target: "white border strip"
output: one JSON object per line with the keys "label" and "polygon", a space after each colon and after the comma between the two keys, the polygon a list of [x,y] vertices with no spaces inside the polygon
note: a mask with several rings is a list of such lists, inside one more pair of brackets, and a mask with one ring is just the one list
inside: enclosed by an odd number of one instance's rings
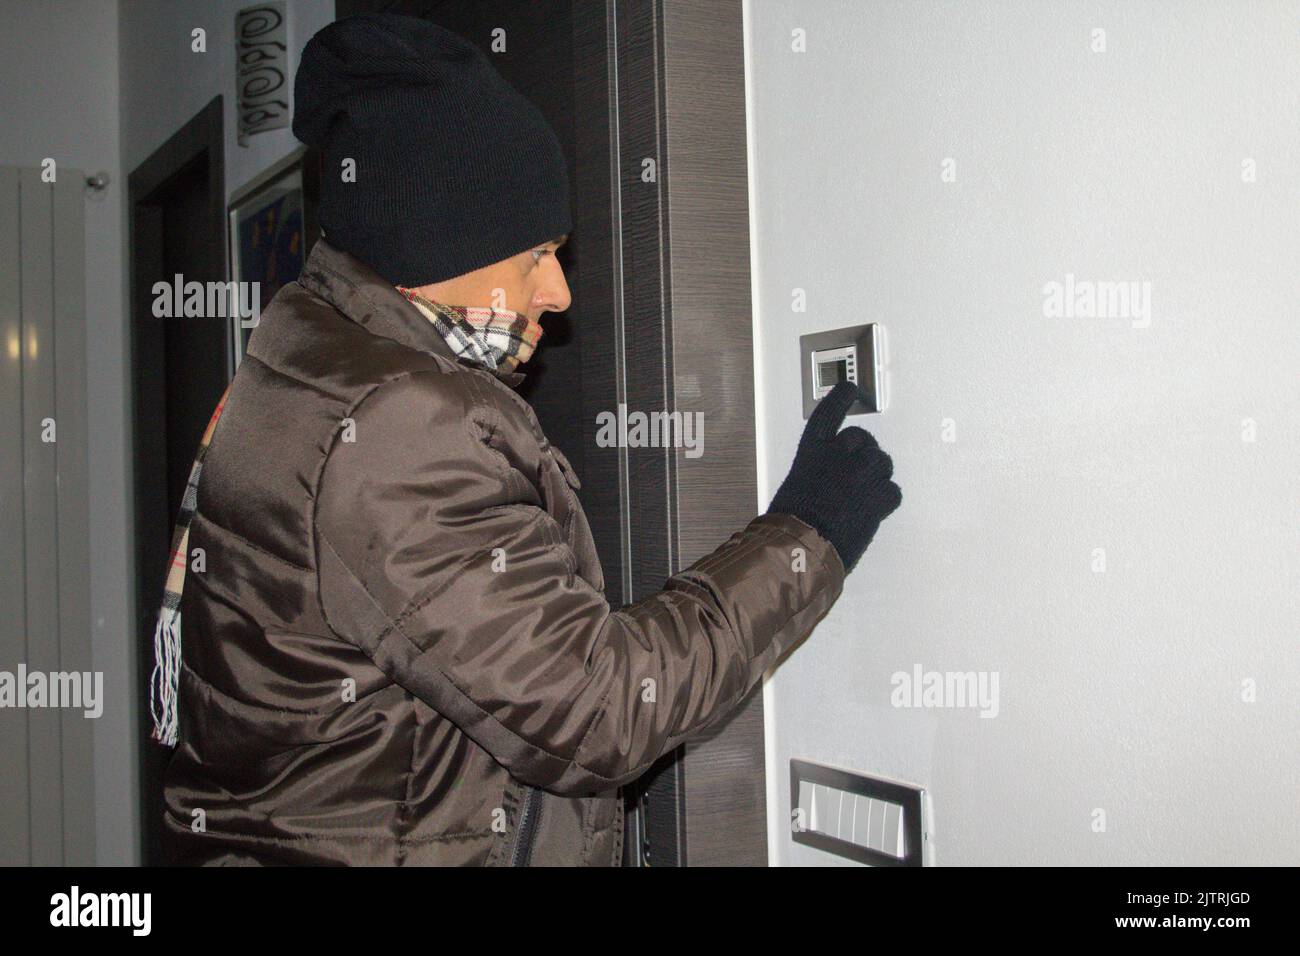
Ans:
{"label": "white border strip", "polygon": [[[756,165],[752,55],[752,23],[751,0],[742,0],[744,55],[746,142],[749,219],[749,253],[750,257],[755,431],[757,507],[760,514],[772,497],[766,481],[767,443],[765,425],[768,421],[761,357],[765,348],[760,320],[759,269],[757,237],[760,208],[755,193]],[[775,741],[775,697],[770,676],[764,679],[762,693],[764,712],[765,768],[768,865],[780,865],[779,841],[782,833],[780,826],[783,816],[779,811],[781,795]]]}

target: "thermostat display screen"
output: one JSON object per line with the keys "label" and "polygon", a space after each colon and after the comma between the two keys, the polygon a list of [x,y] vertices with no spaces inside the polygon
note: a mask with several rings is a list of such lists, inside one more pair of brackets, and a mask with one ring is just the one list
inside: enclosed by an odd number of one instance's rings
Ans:
{"label": "thermostat display screen", "polygon": [[814,398],[819,401],[838,383],[845,380],[858,383],[855,349],[850,346],[831,349],[814,351],[812,355],[813,371],[813,379],[815,390]]}

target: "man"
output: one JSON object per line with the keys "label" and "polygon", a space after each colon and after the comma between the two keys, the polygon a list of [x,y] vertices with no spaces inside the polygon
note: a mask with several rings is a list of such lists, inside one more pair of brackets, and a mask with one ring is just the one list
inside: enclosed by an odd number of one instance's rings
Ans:
{"label": "man", "polygon": [[573,471],[512,387],[538,339],[542,313],[566,310],[571,299],[555,251],[571,230],[561,147],[541,115],[465,40],[421,20],[377,14],[337,21],[308,42],[296,81],[295,135],[323,150],[322,236],[301,274],[268,306],[195,465],[193,495],[178,527],[179,554],[204,549],[206,570],[168,584],[173,612],[160,623],[159,737],[177,743],[165,780],[165,827],[175,860],[208,863],[611,865],[620,862],[623,821],[618,791],[666,752],[730,714],[784,649],[801,639],[828,609],[880,523],[901,501],[889,458],[861,428],[837,430],[857,388],[838,387],[810,420],[792,469],[768,511],[642,602],[611,610]]}

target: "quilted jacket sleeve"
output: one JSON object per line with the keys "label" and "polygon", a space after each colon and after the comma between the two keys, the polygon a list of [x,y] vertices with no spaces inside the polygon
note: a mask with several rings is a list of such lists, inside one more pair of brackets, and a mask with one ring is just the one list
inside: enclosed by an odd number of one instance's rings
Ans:
{"label": "quilted jacket sleeve", "polygon": [[761,515],[707,556],[669,578],[661,592],[618,610],[574,571],[576,562],[563,533],[547,510],[520,447],[533,438],[482,382],[466,387],[464,374],[419,372],[377,388],[352,411],[352,441],[336,440],[319,478],[315,523],[317,569],[323,614],[333,630],[368,655],[390,678],[449,719],[523,782],[565,795],[602,791],[634,779],[662,754],[726,716],[754,686],[781,651],[805,635],[840,594],[845,571],[833,548],[812,529],[791,516]]}

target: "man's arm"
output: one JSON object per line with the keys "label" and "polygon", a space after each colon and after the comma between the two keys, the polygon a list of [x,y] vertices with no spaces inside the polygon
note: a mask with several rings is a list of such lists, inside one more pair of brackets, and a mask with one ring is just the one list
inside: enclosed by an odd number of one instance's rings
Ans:
{"label": "man's arm", "polygon": [[441,371],[417,373],[377,388],[352,411],[356,441],[335,443],[320,479],[315,528],[322,609],[334,632],[363,650],[392,679],[452,721],[519,779],[560,794],[578,794],[608,789],[638,777],[661,755],[731,712],[782,650],[805,635],[840,594],[845,570],[834,548],[807,524],[786,514],[761,515],[709,555],[669,579],[661,592],[618,610],[576,573],[576,559],[504,435],[517,434],[520,425],[483,383],[471,395]]}

